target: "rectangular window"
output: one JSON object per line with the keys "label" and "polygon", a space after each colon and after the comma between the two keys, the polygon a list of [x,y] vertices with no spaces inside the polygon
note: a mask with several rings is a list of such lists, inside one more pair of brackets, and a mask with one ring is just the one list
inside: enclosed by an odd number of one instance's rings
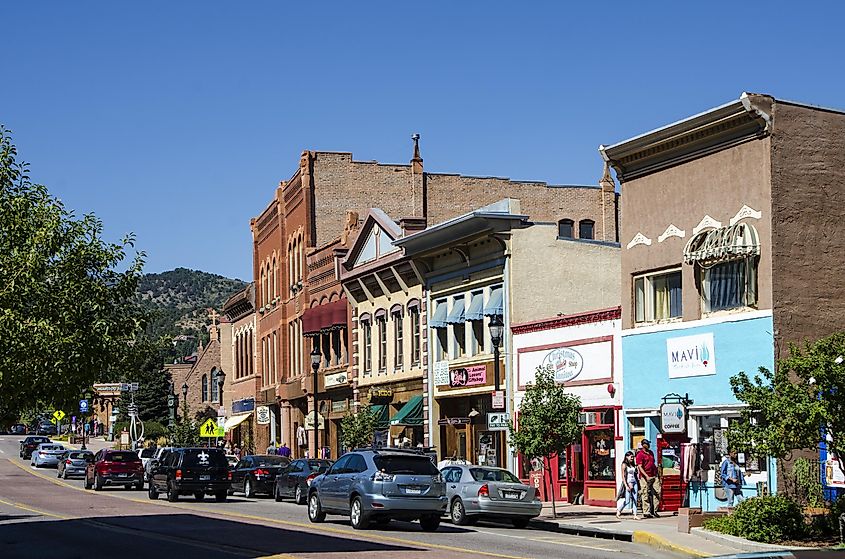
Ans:
{"label": "rectangular window", "polygon": [[629,425],[629,434],[630,448],[635,451],[639,446],[640,441],[645,438],[645,418],[641,417],[628,417]]}
{"label": "rectangular window", "polygon": [[403,369],[404,358],[403,351],[404,338],[403,331],[403,318],[400,310],[400,312],[392,314],[392,319],[394,323],[394,369],[399,370]]}
{"label": "rectangular window", "polygon": [[332,365],[340,365],[342,356],[341,341],[343,330],[339,329],[331,330],[331,341]]}
{"label": "rectangular window", "polygon": [[448,345],[448,328],[436,328],[437,342],[437,346],[436,353],[438,361],[442,361],[447,359]]}
{"label": "rectangular window", "polygon": [[636,323],[646,323],[682,317],[682,306],[681,271],[677,270],[667,273],[663,273],[640,276],[634,278],[634,310]]}
{"label": "rectangular window", "polygon": [[321,348],[322,360],[323,364],[322,366],[327,368],[332,365],[331,350],[331,340],[330,333],[321,333],[319,337]]}
{"label": "rectangular window", "polygon": [[455,356],[457,359],[466,355],[466,330],[465,323],[452,324],[452,329],[455,342]]}
{"label": "rectangular window", "polygon": [[747,258],[717,264],[701,269],[701,288],[704,312],[709,312],[756,305],[756,258]]}
{"label": "rectangular window", "polygon": [[594,221],[586,219],[579,222],[579,239],[594,239]]}
{"label": "rectangular window", "polygon": [[412,333],[412,352],[411,356],[413,365],[417,365],[420,363],[421,349],[421,329],[419,307],[414,307],[409,308],[409,315],[411,323]]}
{"label": "rectangular window", "polygon": [[363,369],[365,373],[370,373],[372,370],[372,334],[371,323],[368,321],[361,322],[363,339]]}
{"label": "rectangular window", "polygon": [[379,331],[379,372],[386,372],[387,354],[387,335],[386,318],[382,317],[377,319]]}
{"label": "rectangular window", "polygon": [[483,354],[485,350],[484,337],[484,320],[471,320],[473,340],[473,355]]}

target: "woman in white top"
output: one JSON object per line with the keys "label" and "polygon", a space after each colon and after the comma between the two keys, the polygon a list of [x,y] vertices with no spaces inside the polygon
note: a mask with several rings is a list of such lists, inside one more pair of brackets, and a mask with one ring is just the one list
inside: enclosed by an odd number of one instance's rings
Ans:
{"label": "woman in white top", "polygon": [[639,520],[637,509],[638,495],[638,477],[637,468],[633,451],[628,451],[625,455],[620,470],[620,476],[622,482],[618,496],[616,517],[621,519],[621,513],[630,503],[632,510],[634,520]]}

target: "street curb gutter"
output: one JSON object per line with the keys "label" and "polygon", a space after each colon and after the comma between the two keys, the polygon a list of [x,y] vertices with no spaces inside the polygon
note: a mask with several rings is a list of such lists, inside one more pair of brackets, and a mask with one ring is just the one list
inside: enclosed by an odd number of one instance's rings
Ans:
{"label": "street curb gutter", "polygon": [[679,553],[693,557],[700,558],[706,557],[709,555],[681,545],[675,544],[663,537],[650,532],[639,530],[633,532],[632,542],[637,543],[641,543],[665,550]]}
{"label": "street curb gutter", "polygon": [[530,522],[530,527],[541,530],[546,531],[562,533],[573,535],[582,536],[621,541],[632,542],[633,533],[625,531],[613,531],[596,528],[590,528],[574,524],[564,524],[553,522],[534,519]]}
{"label": "street curb gutter", "polygon": [[756,542],[742,538],[716,532],[699,527],[691,528],[691,533],[703,538],[719,544],[738,549],[747,552],[762,552],[816,549],[807,547],[797,546],[785,546],[781,545]]}

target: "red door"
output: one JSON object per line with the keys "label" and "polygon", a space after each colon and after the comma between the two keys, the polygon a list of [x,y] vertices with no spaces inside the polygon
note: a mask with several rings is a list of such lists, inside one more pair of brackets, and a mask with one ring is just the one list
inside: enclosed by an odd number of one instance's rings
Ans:
{"label": "red door", "polygon": [[682,466],[683,462],[682,449],[682,444],[690,441],[686,435],[667,435],[658,436],[657,443],[657,464],[662,472],[662,490],[660,511],[677,511],[683,504],[687,486],[682,477]]}

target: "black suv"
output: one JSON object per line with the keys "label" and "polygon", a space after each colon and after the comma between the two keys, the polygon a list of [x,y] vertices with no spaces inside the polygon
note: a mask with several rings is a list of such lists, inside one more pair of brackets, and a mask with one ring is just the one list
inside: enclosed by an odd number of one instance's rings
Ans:
{"label": "black suv", "polygon": [[19,456],[25,460],[30,459],[33,452],[38,448],[39,444],[46,443],[50,443],[51,441],[48,437],[42,436],[29,436],[20,442],[20,449]]}
{"label": "black suv", "polygon": [[212,448],[177,448],[168,453],[162,463],[152,463],[148,498],[156,500],[160,492],[166,494],[168,501],[175,502],[180,494],[193,494],[197,501],[204,499],[205,494],[213,494],[218,502],[226,501],[231,479],[226,456],[222,449]]}

